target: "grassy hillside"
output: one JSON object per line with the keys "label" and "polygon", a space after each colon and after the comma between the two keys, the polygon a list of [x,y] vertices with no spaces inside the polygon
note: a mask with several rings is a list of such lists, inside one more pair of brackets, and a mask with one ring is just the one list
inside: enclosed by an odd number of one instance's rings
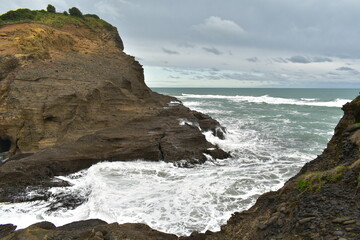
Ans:
{"label": "grassy hillside", "polygon": [[27,23],[31,22],[45,24],[56,28],[60,28],[67,24],[71,24],[77,26],[87,26],[96,32],[100,30],[105,29],[110,31],[116,29],[115,27],[105,21],[101,19],[96,15],[90,14],[86,14],[81,17],[76,16],[66,15],[63,13],[53,13],[41,10],[17,9],[19,10],[9,11],[4,14],[0,15],[0,27],[5,24],[22,23]]}

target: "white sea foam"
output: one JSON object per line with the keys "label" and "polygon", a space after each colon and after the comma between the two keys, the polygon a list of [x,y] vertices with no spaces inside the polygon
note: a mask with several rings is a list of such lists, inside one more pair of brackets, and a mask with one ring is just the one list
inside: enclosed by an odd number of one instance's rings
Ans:
{"label": "white sea foam", "polygon": [[[205,133],[208,140],[228,150],[232,151],[235,158],[231,159],[210,161],[206,164],[189,168],[178,168],[169,163],[140,161],[132,162],[105,162],[97,164],[88,169],[61,179],[70,182],[73,186],[65,188],[53,188],[49,191],[54,195],[63,194],[86,197],[87,201],[73,210],[61,208],[54,212],[49,212],[49,202],[39,201],[31,203],[0,204],[1,223],[13,222],[21,228],[39,221],[50,221],[57,225],[61,225],[74,221],[95,218],[99,218],[109,222],[143,222],[156,229],[180,235],[190,234],[194,230],[200,231],[211,230],[216,231],[230,217],[233,212],[247,209],[255,202],[257,197],[264,192],[279,189],[286,179],[282,176],[294,174],[294,171],[282,172],[278,169],[289,169],[289,162],[282,163],[274,161],[277,156],[264,152],[255,154],[256,145],[267,144],[271,149],[270,145],[257,137],[255,132],[230,132],[225,140],[220,140],[209,133]],[[296,155],[304,162],[304,156]],[[249,137],[248,141],[242,140]]]}
{"label": "white sea foam", "polygon": [[[304,98],[298,99],[286,98],[272,97],[267,95],[259,96],[235,96],[213,95],[208,95],[186,94],[182,94],[182,96],[178,96],[178,98],[183,99],[224,99],[236,102],[245,102],[263,104],[272,104],[276,105],[280,104],[293,105],[314,106],[325,107],[342,107],[343,105],[352,100],[346,99],[337,99],[330,101],[315,101],[318,100],[314,98],[312,99],[308,99]],[[191,107],[193,104],[188,105]]]}
{"label": "white sea foam", "polygon": [[[94,218],[99,218],[109,222],[144,222],[157,229],[182,235],[188,234],[193,230],[219,230],[219,226],[229,218],[232,212],[248,208],[262,192],[272,189],[266,184],[256,184],[255,178],[243,173],[246,169],[240,169],[228,160],[222,160],[219,165],[210,163],[192,168],[178,168],[171,164],[148,162],[130,162],[102,163],[92,166],[88,171],[83,171],[81,176],[74,179],[70,176],[61,178],[72,183],[72,187],[50,189],[54,195],[65,191],[69,194],[80,196],[89,194],[87,202],[73,210],[60,209],[54,212],[48,212],[48,203],[41,201],[30,203],[0,204],[1,223],[10,222],[17,224],[20,228],[25,227],[34,222],[47,220],[59,225],[78,220]],[[266,179],[268,173],[264,173]]]}

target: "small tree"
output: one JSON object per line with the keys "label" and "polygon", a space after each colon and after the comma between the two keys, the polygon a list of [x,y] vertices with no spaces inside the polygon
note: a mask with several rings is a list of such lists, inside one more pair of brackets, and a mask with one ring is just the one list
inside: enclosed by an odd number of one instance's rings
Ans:
{"label": "small tree", "polygon": [[64,10],[63,15],[68,16],[69,15],[67,11],[65,11]]}
{"label": "small tree", "polygon": [[56,13],[56,10],[54,6],[50,4],[48,4],[47,8],[47,12],[52,13]]}
{"label": "small tree", "polygon": [[69,14],[72,16],[82,17],[83,15],[81,11],[77,8],[75,7],[73,7],[69,9]]}

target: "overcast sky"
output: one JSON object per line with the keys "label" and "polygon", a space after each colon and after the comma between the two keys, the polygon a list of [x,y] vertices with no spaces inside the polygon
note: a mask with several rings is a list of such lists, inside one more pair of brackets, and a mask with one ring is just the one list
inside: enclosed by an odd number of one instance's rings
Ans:
{"label": "overcast sky", "polygon": [[125,52],[136,57],[144,66],[146,83],[151,87],[323,87],[360,88],[360,0],[209,0],[78,0],[74,1],[58,0],[0,0],[0,12],[4,12],[18,8],[45,9],[50,2],[60,12],[74,6],[79,8],[83,13],[93,13],[117,27],[125,46]]}

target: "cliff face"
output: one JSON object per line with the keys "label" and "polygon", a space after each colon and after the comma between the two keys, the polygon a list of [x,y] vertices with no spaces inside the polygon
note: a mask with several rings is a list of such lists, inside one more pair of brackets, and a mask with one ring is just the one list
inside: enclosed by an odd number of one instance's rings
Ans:
{"label": "cliff face", "polygon": [[[222,138],[221,128],[218,122],[203,114],[191,111],[172,98],[152,92],[145,84],[142,66],[132,57],[123,53],[123,44],[115,28],[94,31],[91,27],[66,24],[56,28],[44,24],[34,23],[23,23],[0,26],[0,148],[9,159],[0,165],[0,200],[6,200],[25,186],[34,185],[55,175],[68,174],[90,166],[100,161],[115,161],[141,159],[173,162],[185,159],[191,163],[206,161],[205,153],[218,158],[228,157],[226,153],[206,141],[200,130],[211,131]],[[186,119],[194,124],[179,125],[181,119]]]}
{"label": "cliff face", "polygon": [[210,240],[231,239],[251,240],[274,239],[283,239],[287,240],[306,239],[359,239],[360,233],[360,125],[360,97],[343,106],[344,115],[335,129],[335,133],[323,153],[314,160],[306,164],[298,174],[287,182],[280,190],[262,195],[253,207],[240,213],[235,213],[221,229],[218,233],[196,234],[185,239],[205,239]]}

